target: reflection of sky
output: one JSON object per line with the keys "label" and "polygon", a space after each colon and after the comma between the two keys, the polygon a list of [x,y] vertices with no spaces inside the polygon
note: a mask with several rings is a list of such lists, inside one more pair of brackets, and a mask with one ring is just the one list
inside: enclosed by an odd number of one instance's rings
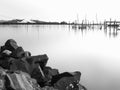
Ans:
{"label": "reflection of sky", "polygon": [[78,70],[82,72],[81,83],[88,87],[88,90],[120,90],[119,85],[120,87],[120,67],[119,62],[120,64],[120,57],[119,53],[120,49],[119,36],[116,38],[110,38],[105,36],[107,35],[104,35],[103,31],[98,30],[94,30],[90,31],[91,30],[86,31],[85,34],[81,34],[81,32],[77,32],[75,33],[67,28],[67,26],[4,26],[0,26],[0,43],[4,43],[8,38],[14,38],[18,43],[18,45],[23,46],[24,49],[31,52],[33,56],[34,55],[42,54],[46,53],[47,54],[49,58],[48,65],[49,65],[60,70],[60,72],[67,71],[74,71]]}

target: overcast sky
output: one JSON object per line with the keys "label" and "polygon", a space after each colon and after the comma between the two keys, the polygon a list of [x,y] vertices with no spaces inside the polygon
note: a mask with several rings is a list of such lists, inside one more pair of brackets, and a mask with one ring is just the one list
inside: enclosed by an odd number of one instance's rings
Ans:
{"label": "overcast sky", "polygon": [[96,15],[98,19],[98,21],[106,19],[108,19],[112,18],[113,20],[116,19],[120,20],[120,10],[119,12],[120,6],[120,1],[118,0],[0,0],[0,19],[10,19],[14,18],[29,19],[37,19],[47,21],[64,21],[62,20],[69,21],[75,21],[73,20],[77,19],[77,13],[78,15],[80,20],[84,19],[85,17],[90,20],[96,20]]}

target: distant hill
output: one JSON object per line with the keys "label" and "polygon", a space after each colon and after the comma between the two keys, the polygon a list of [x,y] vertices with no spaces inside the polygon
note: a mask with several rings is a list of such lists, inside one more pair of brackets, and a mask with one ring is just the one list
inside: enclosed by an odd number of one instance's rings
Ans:
{"label": "distant hill", "polygon": [[0,20],[0,24],[66,24],[68,23],[64,21],[60,22],[49,22],[37,20],[30,19],[32,20],[20,19],[13,19],[11,20]]}

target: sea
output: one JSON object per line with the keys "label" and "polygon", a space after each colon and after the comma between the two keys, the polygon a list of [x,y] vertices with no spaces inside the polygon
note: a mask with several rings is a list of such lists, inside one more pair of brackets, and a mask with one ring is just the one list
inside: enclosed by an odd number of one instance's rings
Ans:
{"label": "sea", "polygon": [[46,54],[49,58],[47,65],[48,66],[58,69],[60,73],[65,72],[70,72],[79,71],[82,73],[80,83],[85,86],[88,90],[120,90],[120,33],[119,29],[113,28],[112,27],[108,28],[95,26],[84,29],[74,28],[73,29],[71,25],[0,25],[0,46],[4,45],[5,42],[9,39],[14,39],[20,47],[21,45],[25,51],[30,51],[33,56],[38,55]]}

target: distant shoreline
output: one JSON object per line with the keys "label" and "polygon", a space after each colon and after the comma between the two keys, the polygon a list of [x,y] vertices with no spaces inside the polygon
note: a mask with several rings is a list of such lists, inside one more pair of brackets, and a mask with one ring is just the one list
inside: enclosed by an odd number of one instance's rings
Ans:
{"label": "distant shoreline", "polygon": [[73,25],[71,24],[67,24],[55,23],[0,23],[0,25]]}
{"label": "distant shoreline", "polygon": [[61,23],[0,23],[0,25],[105,25],[103,24],[96,23],[90,24],[80,24],[68,23],[63,23],[65,24]]}

